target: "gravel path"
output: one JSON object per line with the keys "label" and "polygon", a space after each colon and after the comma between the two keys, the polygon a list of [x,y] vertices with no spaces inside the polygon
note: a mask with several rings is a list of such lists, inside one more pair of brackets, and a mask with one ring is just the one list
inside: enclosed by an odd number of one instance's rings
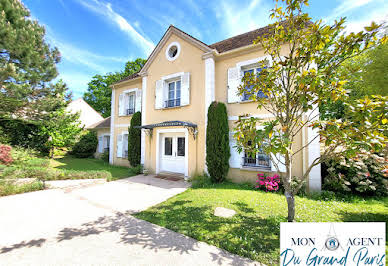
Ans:
{"label": "gravel path", "polygon": [[203,243],[161,227],[133,217],[129,214],[145,209],[185,190],[190,184],[183,182],[176,182],[157,179],[150,176],[137,176],[132,178],[101,184],[97,184],[70,189],[54,189],[34,192],[0,198],[0,265],[260,265],[252,261],[229,253],[213,246]]}

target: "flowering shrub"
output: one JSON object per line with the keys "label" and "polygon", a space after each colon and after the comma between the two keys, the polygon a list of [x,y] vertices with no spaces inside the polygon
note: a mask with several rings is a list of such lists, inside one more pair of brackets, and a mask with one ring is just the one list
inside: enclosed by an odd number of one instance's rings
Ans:
{"label": "flowering shrub", "polygon": [[259,184],[255,187],[258,188],[260,188],[265,187],[266,191],[278,191],[279,189],[280,180],[280,176],[276,174],[272,176],[265,176],[264,174],[260,173],[258,173],[257,176],[258,176],[258,180],[255,182]]}
{"label": "flowering shrub", "polygon": [[332,161],[328,163],[327,175],[324,180],[324,189],[339,192],[357,193],[358,194],[383,196],[388,194],[387,161],[383,155],[373,154],[368,154],[360,153],[358,156],[352,159],[343,159],[339,161]]}
{"label": "flowering shrub", "polygon": [[12,163],[13,161],[11,154],[11,147],[7,145],[0,145],[0,163],[3,164],[8,165]]}

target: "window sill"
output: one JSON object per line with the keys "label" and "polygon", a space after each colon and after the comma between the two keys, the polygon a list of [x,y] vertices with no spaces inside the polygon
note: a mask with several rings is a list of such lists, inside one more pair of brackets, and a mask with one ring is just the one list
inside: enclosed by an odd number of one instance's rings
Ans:
{"label": "window sill", "polygon": [[130,115],[118,115],[118,117],[130,117],[134,115],[132,114],[128,114]]}
{"label": "window sill", "polygon": [[164,110],[177,109],[182,107],[184,106],[175,106],[173,107],[164,107],[160,109],[155,109],[158,110]]}
{"label": "window sill", "polygon": [[263,172],[274,172],[270,169],[272,168],[268,168],[259,166],[255,167],[257,166],[242,166],[241,165],[240,170],[248,171]]}

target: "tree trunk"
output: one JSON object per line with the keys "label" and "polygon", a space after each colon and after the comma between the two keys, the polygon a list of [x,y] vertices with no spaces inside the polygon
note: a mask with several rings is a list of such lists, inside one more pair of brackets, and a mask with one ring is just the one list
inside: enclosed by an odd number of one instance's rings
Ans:
{"label": "tree trunk", "polygon": [[295,205],[294,196],[291,185],[292,181],[292,162],[290,159],[289,153],[286,153],[285,156],[286,173],[286,177],[284,181],[285,196],[287,201],[288,209],[288,222],[294,222],[295,212]]}
{"label": "tree trunk", "polygon": [[285,194],[287,202],[288,208],[288,222],[294,222],[295,212],[295,204],[294,197],[291,193],[286,191]]}

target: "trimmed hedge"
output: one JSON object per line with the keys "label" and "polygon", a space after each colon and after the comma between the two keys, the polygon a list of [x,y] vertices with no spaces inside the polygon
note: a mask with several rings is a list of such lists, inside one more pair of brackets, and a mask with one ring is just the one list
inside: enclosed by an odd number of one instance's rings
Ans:
{"label": "trimmed hedge", "polygon": [[136,126],[141,126],[141,112],[136,112],[132,117],[130,126],[128,129],[128,159],[132,167],[135,167],[139,165],[141,161],[141,129],[137,128],[133,128]]}
{"label": "trimmed hedge", "polygon": [[229,131],[227,111],[226,107],[224,103],[217,102],[213,102],[209,107],[208,112],[208,122],[206,131],[207,135],[206,142],[206,161],[208,172],[212,181],[216,183],[223,182],[226,178],[229,168],[230,149],[229,144]]}
{"label": "trimmed hedge", "polygon": [[93,157],[93,156],[96,151],[98,143],[97,135],[96,132],[92,131],[88,131],[86,134],[82,135],[82,136],[79,141],[75,144],[71,152],[71,154],[78,158],[88,158]]}

